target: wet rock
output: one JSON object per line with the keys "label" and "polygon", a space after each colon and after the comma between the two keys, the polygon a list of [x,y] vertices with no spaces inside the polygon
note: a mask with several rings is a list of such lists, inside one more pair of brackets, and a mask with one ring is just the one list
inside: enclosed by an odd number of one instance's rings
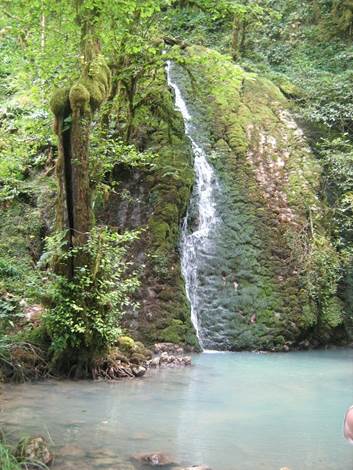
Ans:
{"label": "wet rock", "polygon": [[154,351],[156,354],[160,354],[165,352],[171,354],[183,354],[184,350],[181,346],[173,343],[156,343],[154,346]]}
{"label": "wet rock", "polygon": [[167,352],[162,352],[162,354],[160,356],[160,363],[167,363],[168,361],[169,356]]}
{"label": "wet rock", "polygon": [[136,366],[138,367],[132,367],[131,370],[135,377],[143,377],[141,376],[145,375],[147,369],[145,367],[141,366]]}
{"label": "wet rock", "polygon": [[[136,467],[130,462],[125,461],[118,455],[113,451],[109,449],[102,449],[100,448],[91,450],[87,455],[89,459],[92,463],[94,470],[102,469],[109,470],[136,470]],[[81,465],[77,465],[75,470],[81,470]]]}
{"label": "wet rock", "polygon": [[139,364],[144,364],[146,361],[146,357],[143,355],[139,353],[135,353],[131,356],[130,361],[131,363],[141,365]]}
{"label": "wet rock", "polygon": [[[155,358],[150,362],[149,366],[154,368],[157,367],[171,367],[169,368],[178,367],[191,366],[192,361],[190,356],[185,356],[178,354],[171,354],[166,351],[162,351],[160,355]],[[179,351],[182,351],[182,348],[179,348]]]}
{"label": "wet rock", "polygon": [[167,357],[167,363],[175,363],[177,359],[176,358],[175,356],[171,355]]}
{"label": "wet rock", "polygon": [[16,451],[16,456],[24,460],[31,462],[41,463],[48,466],[52,463],[53,459],[53,453],[49,449],[48,443],[44,437],[40,436],[36,436],[27,438],[21,440],[18,445]]}
{"label": "wet rock", "polygon": [[130,377],[134,377],[134,374],[131,367],[127,366],[123,367],[118,367],[117,370],[117,376],[120,378]]}
{"label": "wet rock", "polygon": [[150,361],[149,366],[152,368],[156,368],[160,366],[160,356],[159,358],[158,356],[154,358]]}
{"label": "wet rock", "polygon": [[143,464],[153,466],[167,466],[175,464],[171,457],[166,454],[159,452],[154,453],[140,454],[138,455],[133,457],[133,459]]}
{"label": "wet rock", "polygon": [[309,340],[305,340],[299,343],[299,347],[302,349],[308,349],[310,348],[310,344]]}
{"label": "wet rock", "polygon": [[184,356],[183,358],[183,362],[185,366],[190,366],[192,363],[192,358],[189,356]]}

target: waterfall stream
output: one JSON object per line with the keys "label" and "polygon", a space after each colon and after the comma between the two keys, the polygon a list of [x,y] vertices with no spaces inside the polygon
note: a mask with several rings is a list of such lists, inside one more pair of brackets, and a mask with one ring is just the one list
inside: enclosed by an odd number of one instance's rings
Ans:
{"label": "waterfall stream", "polygon": [[190,303],[191,313],[191,317],[201,348],[205,350],[204,339],[199,317],[199,288],[198,265],[198,253],[207,251],[211,248],[210,244],[209,235],[211,230],[217,223],[217,218],[214,193],[217,183],[216,177],[213,168],[208,162],[202,140],[198,135],[197,129],[194,125],[192,117],[189,111],[180,89],[173,77],[173,64],[168,60],[167,69],[168,85],[174,90],[175,98],[175,106],[181,113],[183,117],[185,125],[185,132],[191,143],[194,159],[194,167],[196,184],[192,196],[191,204],[195,207],[197,222],[193,230],[189,230],[189,222],[190,216],[189,209],[183,223],[181,243],[181,261],[182,271],[185,281],[187,296]]}

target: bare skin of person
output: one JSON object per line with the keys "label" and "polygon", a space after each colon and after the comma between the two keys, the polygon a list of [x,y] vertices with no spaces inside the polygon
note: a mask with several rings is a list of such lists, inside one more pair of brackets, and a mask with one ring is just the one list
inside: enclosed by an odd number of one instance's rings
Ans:
{"label": "bare skin of person", "polygon": [[352,445],[353,443],[353,406],[351,406],[347,411],[345,416],[344,425],[344,436]]}

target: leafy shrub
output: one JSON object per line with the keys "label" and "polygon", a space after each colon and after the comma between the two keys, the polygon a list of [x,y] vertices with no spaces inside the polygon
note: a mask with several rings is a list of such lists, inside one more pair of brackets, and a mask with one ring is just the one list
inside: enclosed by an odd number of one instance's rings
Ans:
{"label": "leafy shrub", "polygon": [[19,308],[18,303],[16,298],[10,298],[6,299],[4,298],[0,298],[0,328],[5,331],[9,326],[13,327],[15,323],[16,319],[23,317],[23,313],[19,312]]}
{"label": "leafy shrub", "polygon": [[324,169],[324,180],[326,193],[328,197],[328,201],[333,211],[333,220],[335,228],[335,236],[337,246],[342,249],[353,242],[353,144],[344,136],[330,140],[328,139],[323,139],[319,146],[320,155]]}
{"label": "leafy shrub", "polygon": [[89,239],[85,246],[67,253],[63,252],[57,238],[47,240],[47,246],[55,259],[60,252],[61,259],[66,260],[71,256],[76,256],[79,252],[87,255],[88,263],[80,268],[75,274],[75,278],[70,281],[57,275],[53,284],[53,296],[52,300],[54,305],[43,318],[52,342],[51,350],[53,357],[53,362],[59,365],[67,359],[69,365],[77,361],[78,356],[86,357],[84,361],[88,364],[94,354],[98,354],[110,347],[121,333],[120,320],[126,307],[131,306],[130,295],[139,285],[136,274],[127,272],[131,264],[126,261],[127,245],[138,237],[138,232],[127,232],[122,235],[103,227],[95,227],[90,233]]}
{"label": "leafy shrub", "polygon": [[4,258],[0,258],[0,277],[17,277],[19,276],[19,272],[17,268],[15,267],[11,261]]}
{"label": "leafy shrub", "polygon": [[305,77],[297,78],[297,85],[304,87],[308,98],[303,109],[304,115],[308,120],[330,127],[338,129],[343,132],[348,131],[353,131],[353,92],[352,85],[353,73],[349,70],[338,75],[337,73],[323,73],[320,71],[305,71]]}

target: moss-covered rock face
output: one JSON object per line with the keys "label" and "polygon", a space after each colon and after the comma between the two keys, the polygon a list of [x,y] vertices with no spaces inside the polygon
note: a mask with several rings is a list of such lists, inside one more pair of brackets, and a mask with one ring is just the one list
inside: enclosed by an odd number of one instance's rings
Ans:
{"label": "moss-covered rock face", "polygon": [[140,240],[136,243],[132,257],[136,267],[141,271],[141,287],[136,297],[140,307],[124,315],[125,326],[132,336],[147,344],[164,341],[169,341],[197,346],[197,342],[190,317],[190,313],[181,272],[179,248],[181,222],[186,212],[194,180],[192,156],[190,146],[185,134],[182,118],[174,109],[173,97],[167,85],[165,75],[162,70],[153,85],[153,92],[163,107],[163,113],[168,119],[163,118],[153,107],[148,104],[140,108],[135,118],[137,133],[131,137],[141,150],[149,150],[157,155],[154,168],[136,169],[123,166],[116,168],[114,175],[119,184],[119,194],[112,194],[101,217],[104,222],[118,227],[122,230],[128,229],[143,228]]}
{"label": "moss-covered rock face", "polygon": [[[325,209],[317,197],[320,181],[320,169],[306,142],[305,138],[288,111],[287,101],[277,86],[261,77],[248,73],[217,52],[197,47],[188,49],[193,76],[198,78],[192,86],[181,73],[179,84],[188,100],[189,108],[209,142],[209,160],[215,167],[219,182],[215,195],[219,223],[214,231],[212,252],[199,261],[198,313],[205,346],[223,349],[272,349],[279,350],[300,345],[304,339],[311,339],[313,344],[326,343],[339,338],[343,315],[341,303],[336,296],[339,260],[325,230],[323,216]],[[165,229],[162,225],[157,228],[160,235],[164,237]]]}

